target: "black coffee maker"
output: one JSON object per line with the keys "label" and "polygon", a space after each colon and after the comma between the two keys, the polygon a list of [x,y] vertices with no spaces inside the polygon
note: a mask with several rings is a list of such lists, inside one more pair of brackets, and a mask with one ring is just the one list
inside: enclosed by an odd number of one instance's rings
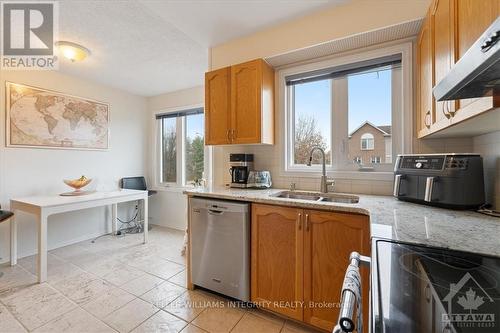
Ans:
{"label": "black coffee maker", "polygon": [[253,154],[230,154],[229,162],[230,168],[229,170],[231,175],[231,187],[236,188],[246,188],[248,179],[249,171],[253,170],[253,161],[254,157]]}

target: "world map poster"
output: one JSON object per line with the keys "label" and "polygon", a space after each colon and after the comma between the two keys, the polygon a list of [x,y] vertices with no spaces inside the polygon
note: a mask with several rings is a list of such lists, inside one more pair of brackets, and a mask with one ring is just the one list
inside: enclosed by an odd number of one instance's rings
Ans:
{"label": "world map poster", "polygon": [[7,136],[7,146],[14,147],[29,147],[75,149],[104,150],[109,148],[109,108],[108,104],[87,99],[63,94],[52,91],[14,83],[6,82]]}

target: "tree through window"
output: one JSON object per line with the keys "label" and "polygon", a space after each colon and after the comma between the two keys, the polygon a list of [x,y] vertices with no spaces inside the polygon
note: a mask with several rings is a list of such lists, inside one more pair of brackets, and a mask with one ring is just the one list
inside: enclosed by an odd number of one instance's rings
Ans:
{"label": "tree through window", "polygon": [[[300,84],[294,86],[294,117],[295,121],[294,132],[294,164],[303,165],[307,164],[310,152],[312,148],[318,146],[325,150],[326,156],[326,163],[331,165],[331,80],[323,80],[315,82]],[[322,163],[320,154],[317,150],[313,156],[312,164],[318,164]]]}
{"label": "tree through window", "polygon": [[161,123],[161,145],[160,150],[161,162],[160,183],[173,183],[179,186],[190,185],[196,183],[204,177],[205,163],[204,128],[204,121],[203,108],[198,108],[181,111],[162,114],[155,116]]}

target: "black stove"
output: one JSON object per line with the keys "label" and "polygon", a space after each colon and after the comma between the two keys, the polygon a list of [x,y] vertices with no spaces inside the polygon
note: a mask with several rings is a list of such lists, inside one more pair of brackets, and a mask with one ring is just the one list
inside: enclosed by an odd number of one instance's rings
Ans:
{"label": "black stove", "polygon": [[500,258],[449,250],[395,242],[384,240],[374,240],[372,268],[372,309],[371,332],[398,333],[402,332],[431,333],[483,333],[500,332]]}

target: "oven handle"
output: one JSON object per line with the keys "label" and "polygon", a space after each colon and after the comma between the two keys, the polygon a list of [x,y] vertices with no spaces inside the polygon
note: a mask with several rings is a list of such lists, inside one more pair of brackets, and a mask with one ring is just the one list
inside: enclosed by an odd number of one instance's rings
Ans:
{"label": "oven handle", "polygon": [[356,327],[354,315],[356,308],[360,309],[357,311],[358,333],[362,333],[362,319],[360,315],[362,312],[362,302],[359,302],[357,293],[355,293],[349,285],[353,284],[353,279],[357,280],[359,295],[361,294],[361,281],[359,277],[359,265],[370,265],[371,261],[370,257],[363,256],[356,252],[352,252],[349,257],[350,262],[347,268],[341,293],[341,304],[338,322],[333,331],[333,333],[344,333],[353,332]]}

